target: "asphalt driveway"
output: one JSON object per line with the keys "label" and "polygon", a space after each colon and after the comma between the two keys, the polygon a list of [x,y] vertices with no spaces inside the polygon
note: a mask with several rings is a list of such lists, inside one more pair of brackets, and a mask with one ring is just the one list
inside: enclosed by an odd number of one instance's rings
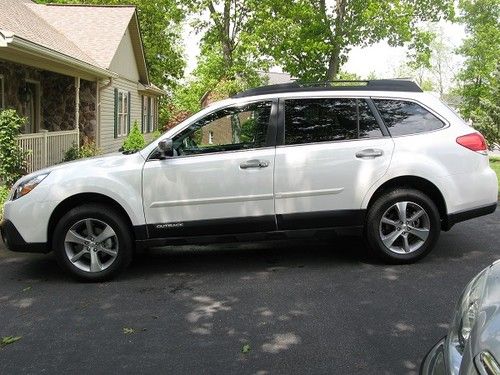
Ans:
{"label": "asphalt driveway", "polygon": [[172,248],[152,251],[136,260],[126,274],[116,281],[99,284],[78,284],[60,271],[52,256],[13,254],[0,248],[0,336],[22,336],[19,340],[0,349],[0,374],[39,373],[62,373],[267,374],[415,374],[425,353],[446,331],[454,305],[462,289],[470,278],[500,256],[500,210],[495,214],[456,225],[451,232],[443,233],[435,252],[419,263],[407,266],[387,266],[365,256],[360,238],[343,237],[326,240],[298,240],[270,243]]}

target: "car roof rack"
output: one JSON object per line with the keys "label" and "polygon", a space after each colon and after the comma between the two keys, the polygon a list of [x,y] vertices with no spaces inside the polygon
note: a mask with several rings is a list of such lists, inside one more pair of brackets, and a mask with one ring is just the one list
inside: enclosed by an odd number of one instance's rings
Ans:
{"label": "car roof rack", "polygon": [[406,79],[380,79],[376,80],[342,80],[319,82],[295,82],[280,84],[268,85],[250,89],[239,93],[232,96],[232,98],[239,98],[260,95],[294,92],[325,91],[387,91],[410,92],[423,92],[421,88],[413,81]]}

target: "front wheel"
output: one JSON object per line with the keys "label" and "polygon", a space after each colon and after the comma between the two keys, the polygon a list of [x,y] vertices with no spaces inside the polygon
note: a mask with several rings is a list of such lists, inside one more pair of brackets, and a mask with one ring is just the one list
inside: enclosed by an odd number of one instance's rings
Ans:
{"label": "front wheel", "polygon": [[365,229],[365,237],[370,248],[376,255],[391,263],[409,263],[414,262],[422,258],[432,250],[438,240],[440,232],[440,218],[438,210],[433,201],[426,195],[419,190],[401,188],[390,192],[378,198],[368,211]]}
{"label": "front wheel", "polygon": [[74,208],[61,218],[54,231],[53,244],[57,260],[60,266],[73,276],[85,281],[102,281],[110,279],[126,268],[131,261],[133,249],[133,241],[127,224],[118,212],[111,207],[95,204],[89,204]]}

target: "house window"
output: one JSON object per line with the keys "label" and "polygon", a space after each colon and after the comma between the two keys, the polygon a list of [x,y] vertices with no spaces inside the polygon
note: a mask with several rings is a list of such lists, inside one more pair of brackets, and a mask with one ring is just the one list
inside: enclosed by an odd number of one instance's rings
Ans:
{"label": "house window", "polygon": [[214,137],[214,133],[213,131],[209,131],[208,136],[208,142],[209,144],[213,144]]}
{"label": "house window", "polygon": [[118,136],[128,135],[128,127],[129,105],[129,92],[118,90],[118,109],[117,113],[118,117]]}
{"label": "house window", "polygon": [[143,95],[142,98],[142,130],[143,132],[147,132],[148,114],[147,97]]}
{"label": "house window", "polygon": [[0,109],[1,109],[5,108],[4,89],[4,76],[2,75],[0,75]]}

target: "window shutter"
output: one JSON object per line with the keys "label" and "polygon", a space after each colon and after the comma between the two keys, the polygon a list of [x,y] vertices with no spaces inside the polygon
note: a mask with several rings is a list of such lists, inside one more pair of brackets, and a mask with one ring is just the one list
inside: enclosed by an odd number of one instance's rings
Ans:
{"label": "window shutter", "polygon": [[128,92],[128,113],[127,118],[128,122],[127,127],[128,125],[128,133],[130,133],[131,127],[131,92]]}
{"label": "window shutter", "polygon": [[118,136],[118,90],[116,87],[114,90],[114,138],[116,139]]}
{"label": "window shutter", "polygon": [[141,95],[141,133],[144,133],[144,128],[145,124],[144,123],[144,102],[145,96],[143,95]]}
{"label": "window shutter", "polygon": [[147,114],[148,118],[147,119],[148,123],[147,128],[147,132],[150,132],[151,130],[151,97],[148,97],[148,104],[147,108],[148,110]]}

